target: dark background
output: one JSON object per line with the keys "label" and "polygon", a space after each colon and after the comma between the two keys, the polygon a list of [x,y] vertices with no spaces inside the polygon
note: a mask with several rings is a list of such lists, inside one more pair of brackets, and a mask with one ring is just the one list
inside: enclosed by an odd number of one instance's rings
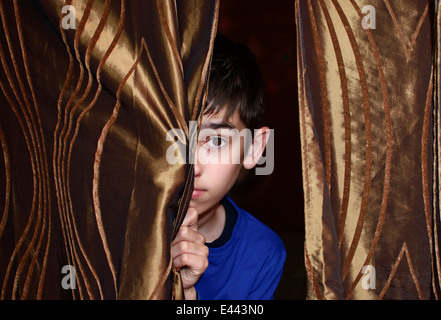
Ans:
{"label": "dark background", "polygon": [[240,206],[251,213],[271,228],[283,239],[287,252],[287,258],[283,275],[274,299],[306,299],[306,274],[303,254],[304,234],[303,196],[298,109],[296,55],[296,32],[294,6],[294,0],[221,0],[218,31],[235,41],[245,43],[255,54],[265,82],[266,104],[264,124],[273,129],[275,141],[274,170],[270,176],[256,176],[253,170],[247,173],[237,183],[230,193],[231,198]]}

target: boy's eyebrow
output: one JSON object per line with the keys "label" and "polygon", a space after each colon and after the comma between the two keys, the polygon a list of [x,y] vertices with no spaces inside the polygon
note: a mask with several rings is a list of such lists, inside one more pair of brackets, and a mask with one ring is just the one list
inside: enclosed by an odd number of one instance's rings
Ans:
{"label": "boy's eyebrow", "polygon": [[213,130],[225,128],[230,129],[236,129],[236,127],[231,123],[226,121],[223,121],[219,122],[208,122],[202,123],[200,128],[201,130],[206,129],[213,129]]}

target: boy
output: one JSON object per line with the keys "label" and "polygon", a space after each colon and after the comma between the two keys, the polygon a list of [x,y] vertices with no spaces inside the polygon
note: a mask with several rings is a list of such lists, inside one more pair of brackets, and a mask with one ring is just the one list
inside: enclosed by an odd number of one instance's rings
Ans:
{"label": "boy", "polygon": [[[251,144],[243,141],[244,136],[239,133],[257,128],[263,113],[263,82],[253,54],[243,45],[237,44],[226,38],[218,35],[215,42],[209,84],[207,106],[204,112],[200,129],[194,167],[194,189],[188,212],[172,245],[172,257],[174,266],[180,271],[186,299],[224,299],[245,300],[272,299],[282,273],[286,254],[282,241],[272,230],[240,208],[226,195],[234,184],[242,166],[246,169],[252,169],[262,155],[269,139],[270,129],[264,126],[255,132]],[[239,150],[240,162],[233,159],[235,150]]]}

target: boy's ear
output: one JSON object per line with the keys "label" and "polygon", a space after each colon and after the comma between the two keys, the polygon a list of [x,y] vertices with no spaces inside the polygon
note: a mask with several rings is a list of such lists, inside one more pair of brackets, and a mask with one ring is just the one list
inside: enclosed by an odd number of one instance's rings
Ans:
{"label": "boy's ear", "polygon": [[271,130],[267,127],[263,127],[255,131],[254,137],[252,142],[248,149],[247,153],[244,157],[243,165],[245,169],[250,169],[254,168],[259,160],[262,156],[267,144],[269,140]]}

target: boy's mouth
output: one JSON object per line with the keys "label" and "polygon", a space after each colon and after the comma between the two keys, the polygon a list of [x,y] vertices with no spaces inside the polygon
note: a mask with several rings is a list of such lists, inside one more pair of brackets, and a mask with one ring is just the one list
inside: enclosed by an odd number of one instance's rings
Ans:
{"label": "boy's mouth", "polygon": [[207,190],[197,189],[195,188],[193,191],[192,195],[192,199],[197,199],[203,196],[206,191]]}

